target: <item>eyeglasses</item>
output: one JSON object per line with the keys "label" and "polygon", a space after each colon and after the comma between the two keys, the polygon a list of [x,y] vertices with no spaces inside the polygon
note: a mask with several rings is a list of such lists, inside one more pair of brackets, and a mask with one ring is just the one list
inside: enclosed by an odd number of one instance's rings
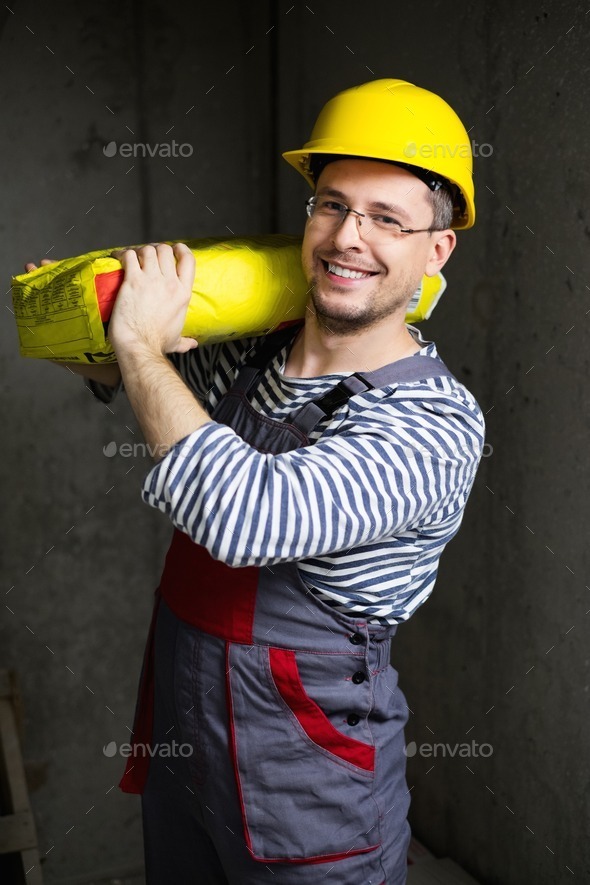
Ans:
{"label": "eyeglasses", "polygon": [[394,218],[386,214],[378,213],[366,214],[350,208],[345,205],[327,197],[312,196],[306,202],[307,215],[317,223],[327,228],[336,228],[341,225],[349,213],[354,213],[357,217],[358,226],[361,230],[363,223],[361,219],[367,219],[365,233],[361,233],[361,237],[376,243],[386,243],[396,239],[401,239],[410,234],[434,231],[438,228],[414,229],[405,228]]}

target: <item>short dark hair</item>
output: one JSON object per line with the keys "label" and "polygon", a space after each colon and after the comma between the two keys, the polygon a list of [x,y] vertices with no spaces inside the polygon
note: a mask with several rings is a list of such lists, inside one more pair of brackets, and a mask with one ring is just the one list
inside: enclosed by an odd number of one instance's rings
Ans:
{"label": "short dark hair", "polygon": [[429,191],[428,197],[433,210],[433,218],[432,227],[436,230],[445,230],[451,227],[455,216],[455,202],[451,192],[447,187],[442,187],[434,191]]}
{"label": "short dark hair", "polygon": [[316,185],[322,171],[329,163],[345,159],[367,159],[379,162],[386,162],[406,169],[426,183],[429,189],[429,199],[433,212],[432,228],[436,230],[444,230],[450,227],[455,216],[455,205],[457,201],[457,188],[445,179],[436,176],[430,171],[404,163],[376,158],[359,157],[352,155],[312,154],[309,159],[309,171]]}

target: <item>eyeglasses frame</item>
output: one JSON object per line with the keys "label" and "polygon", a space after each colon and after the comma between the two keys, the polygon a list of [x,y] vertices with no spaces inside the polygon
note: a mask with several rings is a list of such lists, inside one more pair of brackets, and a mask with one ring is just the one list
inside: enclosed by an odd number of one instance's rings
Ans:
{"label": "eyeglasses frame", "polygon": [[[366,214],[354,209],[346,207],[340,222],[342,224],[347,214],[354,213],[358,218],[358,227],[362,228],[362,223],[359,218],[365,218]],[[307,214],[310,219],[313,218],[313,210],[316,204],[317,196],[313,195],[307,199],[305,203]],[[430,233],[439,230],[438,228],[414,229],[400,227],[399,232],[405,234],[411,234],[423,232],[428,232]]]}

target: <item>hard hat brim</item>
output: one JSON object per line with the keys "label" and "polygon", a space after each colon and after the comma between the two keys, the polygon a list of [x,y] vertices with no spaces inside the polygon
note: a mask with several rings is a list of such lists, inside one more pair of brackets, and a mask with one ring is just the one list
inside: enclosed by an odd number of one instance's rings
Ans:
{"label": "hard hat brim", "polygon": [[[282,153],[282,157],[297,171],[303,176],[313,190],[315,187],[315,182],[310,171],[310,159],[312,155],[323,155],[351,157],[351,152],[343,147],[342,150],[306,147],[298,150],[293,150]],[[464,201],[464,211],[454,219],[451,228],[455,230],[467,229],[473,226],[475,222],[475,207],[473,198],[452,178],[447,179],[458,188]],[[354,156],[360,159],[382,160],[391,163],[398,163],[406,167],[414,166],[418,169],[424,169],[424,166],[405,156],[395,157],[375,157],[366,153],[355,152]]]}

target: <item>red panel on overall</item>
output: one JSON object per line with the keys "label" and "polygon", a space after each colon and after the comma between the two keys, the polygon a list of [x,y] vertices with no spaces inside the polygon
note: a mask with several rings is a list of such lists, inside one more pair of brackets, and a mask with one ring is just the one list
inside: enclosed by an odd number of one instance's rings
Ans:
{"label": "red panel on overall", "polygon": [[212,557],[205,548],[193,542],[187,534],[176,529],[168,552],[159,589],[163,598],[172,611],[181,619],[210,634],[229,641],[251,644],[256,594],[259,577],[259,568],[254,566],[239,568],[232,568]]}

